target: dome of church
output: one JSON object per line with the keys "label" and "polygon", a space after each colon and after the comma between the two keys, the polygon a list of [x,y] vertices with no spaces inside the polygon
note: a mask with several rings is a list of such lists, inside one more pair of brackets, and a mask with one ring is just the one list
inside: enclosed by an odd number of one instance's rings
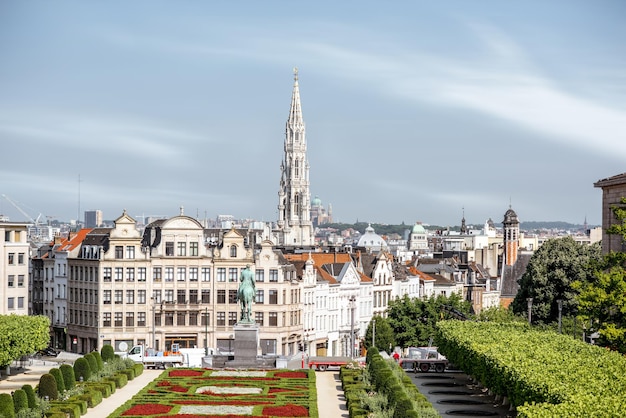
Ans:
{"label": "dome of church", "polygon": [[509,208],[506,213],[505,213],[503,222],[504,224],[519,223],[518,217],[515,211],[511,208]]}
{"label": "dome of church", "polygon": [[425,234],[426,232],[425,228],[420,223],[416,223],[413,227],[412,229],[412,233],[415,234]]}
{"label": "dome of church", "polygon": [[314,206],[322,206],[322,202],[320,198],[317,196],[315,196],[315,197],[312,201],[311,205]]}
{"label": "dome of church", "polygon": [[369,225],[366,229],[364,234],[360,238],[357,245],[362,247],[371,248],[378,249],[376,248],[386,247],[387,245],[386,241],[382,237],[375,233],[374,228]]}

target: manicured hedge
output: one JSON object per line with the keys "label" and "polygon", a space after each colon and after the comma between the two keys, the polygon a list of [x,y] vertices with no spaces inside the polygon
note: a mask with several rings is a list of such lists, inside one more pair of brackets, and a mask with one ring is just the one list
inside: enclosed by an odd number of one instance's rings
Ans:
{"label": "manicured hedge", "polygon": [[486,322],[454,321],[439,321],[437,325],[439,351],[460,368],[497,394],[508,397],[517,410],[518,417],[603,417],[622,416],[626,408],[626,358],[618,353],[582,342],[565,335],[549,331],[534,329],[523,325]]}
{"label": "manicured hedge", "polygon": [[58,398],[58,393],[56,380],[52,374],[46,373],[41,376],[40,379],[38,388],[39,396],[44,399],[47,396],[49,400],[54,400]]}

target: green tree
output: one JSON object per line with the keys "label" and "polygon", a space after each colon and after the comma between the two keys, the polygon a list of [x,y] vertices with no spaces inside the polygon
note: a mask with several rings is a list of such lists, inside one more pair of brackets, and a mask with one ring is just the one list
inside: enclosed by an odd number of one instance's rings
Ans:
{"label": "green tree", "polygon": [[[612,252],[605,255],[602,263],[596,270],[596,274],[588,281],[577,281],[573,286],[581,292],[578,298],[580,307],[579,311],[581,320],[592,323],[589,332],[597,331],[600,337],[597,341],[598,344],[609,347],[622,353],[626,353],[626,252]],[[621,235],[623,242],[626,241],[626,198],[622,198],[619,205],[614,205],[611,209],[618,222],[609,227],[606,232],[611,235]]]}
{"label": "green tree", "polygon": [[377,315],[372,318],[367,328],[364,340],[364,346],[369,350],[372,346],[372,337],[374,337],[374,346],[381,350],[386,350],[390,347],[395,346],[393,331],[387,319]]}
{"label": "green tree", "polygon": [[31,354],[48,346],[50,338],[49,333],[50,322],[48,317],[44,316],[35,316],[17,315],[14,314],[10,315],[0,315],[0,367],[10,364],[14,360],[18,359],[22,356]]}
{"label": "green tree", "polygon": [[601,260],[601,248],[598,243],[591,245],[579,244],[571,237],[548,239],[532,256],[526,269],[519,283],[520,287],[511,305],[513,312],[523,316],[528,310],[527,298],[533,298],[532,305],[532,322],[536,324],[548,324],[557,321],[559,313],[557,300],[562,300],[562,316],[572,315],[576,310],[578,302],[576,298],[578,291],[572,287],[572,283],[577,280],[588,282],[593,278],[594,268]]}
{"label": "green tree", "polygon": [[21,389],[24,391],[27,396],[28,402],[28,408],[32,409],[36,407],[37,404],[36,397],[33,387],[29,384],[24,384]]}
{"label": "green tree", "polygon": [[450,319],[457,319],[461,315],[469,316],[471,304],[463,300],[457,292],[449,296],[440,295],[426,299],[410,298],[406,295],[400,298],[390,301],[387,319],[393,331],[396,345],[403,347],[416,346],[426,346],[436,334],[435,325],[439,320]]}

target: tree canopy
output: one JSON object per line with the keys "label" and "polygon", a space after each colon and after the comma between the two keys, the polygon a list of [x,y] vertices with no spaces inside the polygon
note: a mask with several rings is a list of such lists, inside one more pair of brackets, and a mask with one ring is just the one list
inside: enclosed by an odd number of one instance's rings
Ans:
{"label": "tree canopy", "polygon": [[18,359],[22,356],[32,354],[48,346],[49,342],[49,330],[50,322],[48,317],[44,316],[4,315],[0,315],[0,367],[9,364],[13,361]]}
{"label": "tree canopy", "polygon": [[403,297],[392,300],[389,304],[387,319],[393,331],[396,345],[403,347],[416,346],[426,346],[432,337],[436,335],[435,325],[438,321],[446,319],[456,319],[458,314],[454,315],[455,311],[469,316],[471,303],[463,301],[461,295],[454,293],[449,296],[440,295],[426,299]]}
{"label": "tree canopy", "polygon": [[372,337],[374,340],[374,346],[381,350],[386,350],[391,347],[395,347],[395,341],[393,331],[387,319],[378,315],[373,317],[368,326],[363,342],[365,347],[369,350],[372,346]]}
{"label": "tree canopy", "polygon": [[[609,347],[626,354],[626,252],[612,252],[606,255],[596,270],[596,274],[588,281],[578,280],[572,285],[581,292],[579,296],[580,314],[581,319],[592,324],[590,332],[597,331],[599,335],[598,344]],[[607,234],[621,235],[626,242],[626,198],[622,198],[619,205],[614,205],[611,209],[618,222],[607,229]]]}
{"label": "tree canopy", "polygon": [[556,322],[559,314],[557,300],[562,300],[562,316],[569,315],[576,311],[578,303],[577,297],[578,291],[572,287],[572,282],[576,281],[589,282],[594,276],[594,268],[601,260],[601,246],[597,243],[590,245],[579,244],[571,237],[549,239],[535,251],[519,283],[520,287],[511,307],[516,314],[524,314],[527,310],[527,298],[533,298],[532,307],[532,322],[536,324],[545,324]]}

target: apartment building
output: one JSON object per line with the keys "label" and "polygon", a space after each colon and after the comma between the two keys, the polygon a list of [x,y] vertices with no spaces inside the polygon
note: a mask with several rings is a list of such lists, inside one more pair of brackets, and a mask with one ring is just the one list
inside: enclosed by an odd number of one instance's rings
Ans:
{"label": "apartment building", "polygon": [[[86,229],[45,249],[34,263],[33,276],[42,284],[41,313],[50,317],[53,325],[51,336],[57,347],[80,353],[101,348],[103,344],[111,344],[118,352],[139,344],[168,351],[175,342],[181,347],[204,347],[229,352],[233,351],[234,326],[240,318],[239,306],[236,297],[241,270],[249,265],[255,272],[257,294],[253,312],[260,329],[260,354],[287,355],[295,353],[303,342],[302,299],[301,284],[296,280],[295,269],[269,241],[260,244],[255,251],[251,241],[254,234],[232,229],[220,232],[217,239],[196,220],[183,214],[181,209],[181,215],[152,222],[140,234],[135,220],[125,212],[114,222],[114,227]],[[64,325],[62,335],[57,328]]]}
{"label": "apartment building", "polygon": [[10,314],[27,315],[29,312],[29,285],[28,281],[29,275],[29,270],[30,248],[27,238],[28,224],[19,222],[0,221],[0,236],[3,240],[0,246],[0,314]]}

